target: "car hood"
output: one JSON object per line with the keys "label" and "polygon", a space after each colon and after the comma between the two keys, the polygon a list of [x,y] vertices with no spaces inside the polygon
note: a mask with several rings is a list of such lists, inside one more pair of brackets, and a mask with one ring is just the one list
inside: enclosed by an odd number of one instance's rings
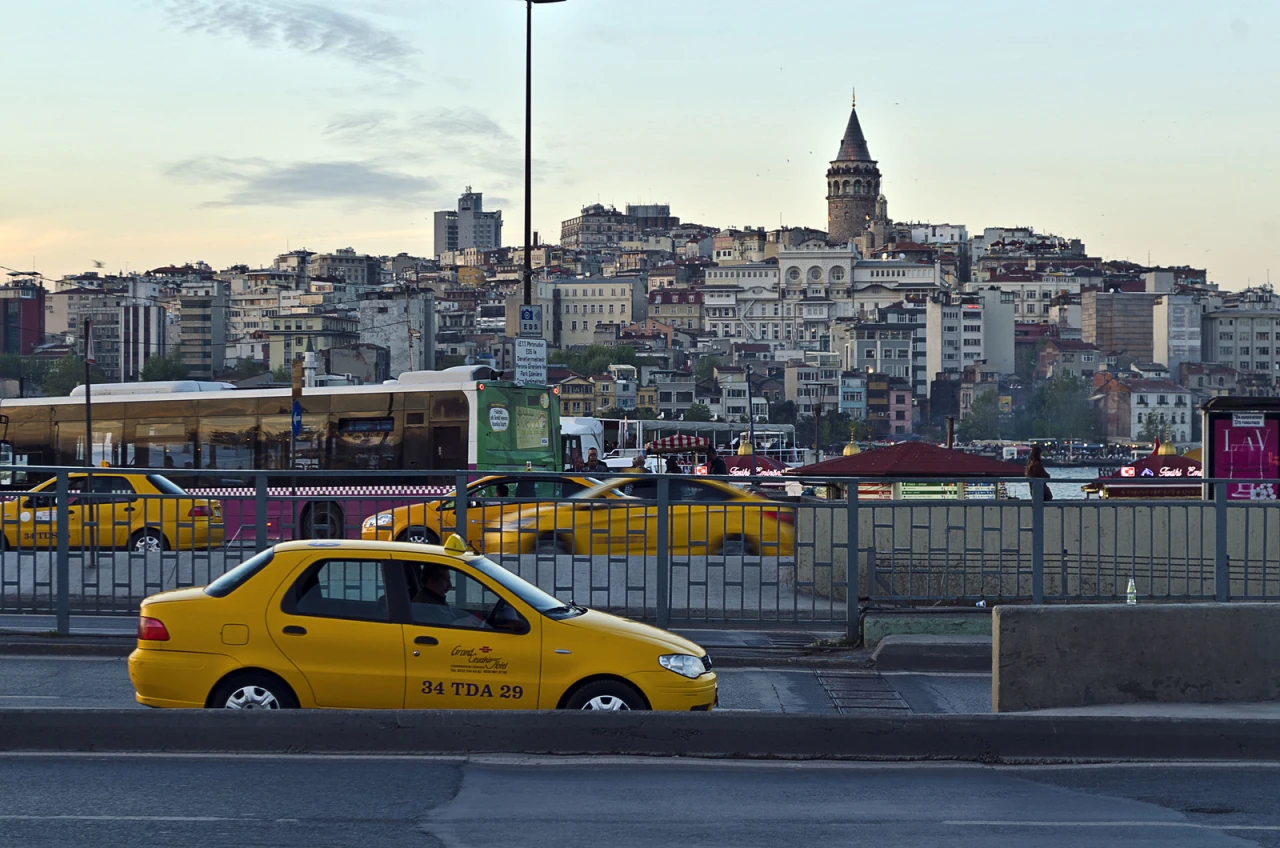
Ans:
{"label": "car hood", "polygon": [[675,653],[685,653],[701,657],[707,653],[702,647],[691,641],[673,633],[642,623],[593,610],[589,610],[582,615],[560,622],[565,626],[587,630],[627,639],[647,642],[658,648]]}

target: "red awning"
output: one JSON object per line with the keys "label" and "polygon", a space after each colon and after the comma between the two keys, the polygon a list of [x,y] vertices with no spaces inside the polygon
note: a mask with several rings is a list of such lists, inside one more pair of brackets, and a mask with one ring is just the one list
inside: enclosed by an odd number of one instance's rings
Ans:
{"label": "red awning", "polygon": [[682,434],[674,434],[652,441],[646,445],[646,451],[653,453],[674,453],[696,451],[704,451],[711,445],[707,438]]}

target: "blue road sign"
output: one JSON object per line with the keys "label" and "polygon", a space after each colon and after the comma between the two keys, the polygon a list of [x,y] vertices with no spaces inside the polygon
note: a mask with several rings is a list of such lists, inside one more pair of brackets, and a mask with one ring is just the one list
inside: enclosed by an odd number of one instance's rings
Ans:
{"label": "blue road sign", "polygon": [[291,424],[294,437],[300,436],[302,429],[302,407],[299,401],[294,400],[292,404]]}

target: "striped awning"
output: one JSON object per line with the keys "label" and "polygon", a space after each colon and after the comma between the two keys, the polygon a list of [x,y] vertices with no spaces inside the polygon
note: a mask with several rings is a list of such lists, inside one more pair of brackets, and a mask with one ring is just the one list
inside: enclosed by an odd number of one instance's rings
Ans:
{"label": "striped awning", "polygon": [[670,453],[694,451],[705,451],[710,445],[708,438],[677,433],[652,441],[646,445],[646,451],[653,453]]}

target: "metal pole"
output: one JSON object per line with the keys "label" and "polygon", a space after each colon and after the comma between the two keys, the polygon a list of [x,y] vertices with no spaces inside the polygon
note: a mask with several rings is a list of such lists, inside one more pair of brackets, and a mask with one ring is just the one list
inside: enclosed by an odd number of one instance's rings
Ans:
{"label": "metal pole", "polygon": [[267,479],[265,475],[259,474],[255,476],[255,552],[261,552],[270,546],[267,527],[267,496],[268,492]]}
{"label": "metal pole", "polygon": [[1032,493],[1032,603],[1038,605],[1044,603],[1044,498],[1047,481],[1043,479],[1032,479]]}
{"label": "metal pole", "polygon": [[751,449],[751,475],[753,479],[757,474],[757,464],[755,452],[754,423],[751,383],[752,368],[749,364],[746,368],[746,383],[748,407],[749,431],[749,437]]}
{"label": "metal pole", "polygon": [[670,558],[669,509],[670,504],[669,491],[670,478],[666,475],[660,475],[657,480],[656,574],[656,609],[657,627],[667,628],[670,622],[669,573]]}
{"label": "metal pole", "polygon": [[84,463],[86,467],[92,467],[92,424],[91,401],[91,376],[90,372],[92,352],[90,338],[93,323],[87,317],[84,321],[84,360],[85,398],[86,450]]}
{"label": "metal pole", "polygon": [[859,560],[860,537],[859,508],[859,485],[857,480],[849,480],[847,496],[846,583],[846,603],[847,637],[851,642],[856,638],[860,619],[860,602],[858,589],[862,584],[859,578],[860,565]]}
{"label": "metal pole", "polygon": [[527,305],[531,304],[531,245],[532,239],[531,210],[531,132],[532,14],[533,0],[526,0],[527,14],[526,39],[526,93],[524,187],[524,251],[522,267],[523,293],[523,303]]}
{"label": "metal pole", "polygon": [[1214,497],[1215,525],[1215,601],[1220,602],[1227,602],[1230,598],[1228,543],[1227,529],[1228,515],[1227,485],[1223,482],[1216,482],[1213,486]]}
{"label": "metal pole", "polygon": [[57,576],[56,597],[56,629],[59,634],[66,635],[70,631],[69,584],[69,480],[67,471],[58,471],[56,479],[56,572]]}

